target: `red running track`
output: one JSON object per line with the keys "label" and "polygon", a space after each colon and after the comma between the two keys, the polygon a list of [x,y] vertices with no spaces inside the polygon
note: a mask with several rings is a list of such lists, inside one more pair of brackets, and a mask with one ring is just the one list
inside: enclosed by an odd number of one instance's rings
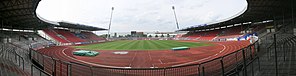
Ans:
{"label": "red running track", "polygon": [[[93,74],[103,76],[110,76],[110,74],[117,74],[122,75],[120,74],[125,74],[128,70],[123,71],[118,68],[116,71],[108,69],[93,68],[91,71],[90,66],[105,67],[129,67],[133,68],[156,67],[161,67],[180,66],[184,65],[201,63],[207,61],[220,57],[233,52],[249,45],[249,41],[239,41],[241,42],[233,41],[229,41],[227,42],[208,42],[215,45],[213,46],[199,47],[189,49],[191,50],[182,51],[158,50],[152,51],[129,51],[129,53],[125,55],[116,55],[112,53],[115,51],[99,51],[101,54],[95,57],[87,57],[75,56],[71,53],[76,50],[78,50],[67,46],[57,46],[38,50],[40,54],[48,55],[43,58],[44,62],[38,62],[44,65],[46,73],[47,72],[52,74],[54,70],[56,76],[67,76],[67,66],[65,62],[73,62],[86,65],[86,66],[72,64],[71,73],[73,75],[77,75],[90,76]],[[196,74],[197,70],[197,66],[190,67],[178,68],[168,69],[169,71],[165,74],[169,76],[179,75],[174,71],[179,71],[177,72],[188,70],[184,72],[178,74],[183,75],[185,73],[189,75]],[[140,72],[142,71],[137,71],[132,75],[143,75],[152,74],[149,76],[160,76],[164,73],[162,71],[156,70],[155,71],[151,70],[152,73],[146,73],[146,71]],[[219,65],[216,65],[216,62],[211,63],[204,65],[206,71],[210,70],[218,69]],[[225,62],[225,66],[230,66],[234,61],[229,58],[229,62]],[[58,59],[58,61],[52,61],[51,57]],[[52,66],[55,62],[56,64],[54,67]],[[89,73],[93,71],[92,70],[96,71],[93,73]],[[129,72],[134,72],[133,70]],[[43,60],[38,60],[41,61]],[[220,73],[215,73],[218,74]]]}
{"label": "red running track", "polygon": [[148,67],[162,67],[175,66],[199,63],[219,57],[233,52],[249,45],[249,41],[239,41],[241,42],[233,41],[230,41],[226,42],[208,42],[215,45],[213,46],[208,46],[192,48],[190,50],[182,51],[161,50],[147,51],[128,51],[128,54],[122,55],[114,54],[112,53],[116,51],[110,51],[100,50],[100,55],[99,55],[95,57],[87,57],[75,56],[71,53],[77,50],[68,46],[58,46],[54,47],[46,48],[39,50],[40,53],[56,58],[64,61],[81,63],[84,64],[89,64],[95,66],[104,66],[125,67],[139,68]]}

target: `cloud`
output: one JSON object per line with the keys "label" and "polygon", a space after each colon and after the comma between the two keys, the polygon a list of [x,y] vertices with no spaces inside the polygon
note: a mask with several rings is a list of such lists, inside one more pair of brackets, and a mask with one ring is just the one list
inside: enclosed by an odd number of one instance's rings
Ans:
{"label": "cloud", "polygon": [[37,13],[44,18],[53,21],[60,21],[60,20],[90,25],[104,28],[108,28],[109,20],[110,19],[111,7],[115,7],[112,23],[111,32],[128,32],[132,30],[149,32],[154,31],[173,31],[177,30],[176,27],[172,6],[174,4],[175,8],[180,27],[185,28],[194,25],[203,24],[224,19],[236,14],[242,10],[247,4],[245,0],[42,0],[38,6]]}

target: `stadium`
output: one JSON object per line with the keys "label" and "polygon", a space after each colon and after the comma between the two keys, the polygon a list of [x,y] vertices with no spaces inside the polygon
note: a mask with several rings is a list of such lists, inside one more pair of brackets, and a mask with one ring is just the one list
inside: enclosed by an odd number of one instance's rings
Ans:
{"label": "stadium", "polygon": [[[97,36],[93,31],[111,30],[87,25],[68,22],[55,22],[49,21],[39,16],[36,12],[40,0],[1,0],[0,11],[1,26],[0,61],[0,76],[296,76],[296,51],[295,53],[296,45],[295,10],[294,12],[296,2],[293,0],[246,0],[248,4],[246,8],[240,13],[229,19],[223,20],[209,24],[200,25],[196,25],[186,28],[179,29],[172,33],[158,33],[152,36],[141,37],[136,36],[142,32],[134,34],[133,30],[130,37],[113,38],[108,35],[104,37]],[[189,31],[185,34],[179,34],[178,31]],[[176,9],[173,5],[172,10]],[[175,23],[178,25],[177,18]]]}

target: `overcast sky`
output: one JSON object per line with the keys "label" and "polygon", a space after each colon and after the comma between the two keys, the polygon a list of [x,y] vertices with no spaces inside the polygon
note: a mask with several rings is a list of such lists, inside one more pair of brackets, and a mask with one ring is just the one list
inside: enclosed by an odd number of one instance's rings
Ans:
{"label": "overcast sky", "polygon": [[172,6],[175,6],[176,10],[177,18],[179,22],[180,28],[184,28],[195,25],[203,24],[228,18],[242,11],[247,5],[246,0],[42,0],[39,4],[36,12],[42,17],[48,20],[53,21],[65,21],[75,23],[84,24],[104,28],[108,28],[109,20],[112,6],[115,8],[111,27],[111,32],[128,32],[133,30],[136,31],[152,32],[155,31],[168,32],[177,30],[173,13]]}

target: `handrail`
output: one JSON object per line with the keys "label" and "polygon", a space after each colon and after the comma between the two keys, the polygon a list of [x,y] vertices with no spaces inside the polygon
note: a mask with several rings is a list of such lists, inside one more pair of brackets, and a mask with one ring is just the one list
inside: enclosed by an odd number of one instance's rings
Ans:
{"label": "handrail", "polygon": [[[14,60],[10,60],[10,59],[13,59],[13,57],[9,57],[9,59],[8,60],[14,63],[17,67],[20,67],[20,69],[22,69],[24,71],[25,68],[24,68],[25,67],[25,61],[24,58],[20,55],[14,50],[13,49],[9,49],[8,51],[5,52],[8,52],[9,54],[13,54],[12,56],[14,55],[15,58],[15,61]],[[10,47],[15,47],[16,46],[8,43],[8,42],[7,45],[6,44],[3,44],[3,46],[9,46],[8,48]],[[19,48],[19,47],[16,47],[16,48]],[[11,50],[10,52],[9,50]],[[21,48],[20,48],[21,49]],[[3,51],[4,51],[4,50]],[[7,56],[8,56],[8,55]],[[22,65],[21,64],[22,64]],[[22,66],[22,67],[21,67]]]}
{"label": "handrail", "polygon": [[[24,58],[20,56],[20,55],[15,52],[15,55],[19,57],[22,61],[22,65],[23,65],[22,69],[24,70],[24,65],[25,67],[24,62]],[[19,67],[20,65],[20,59],[19,61]]]}
{"label": "handrail", "polygon": [[[274,44],[280,42],[286,42],[296,37],[295,35],[294,37],[286,38],[279,41],[273,42],[272,41],[272,45],[271,43],[267,48],[269,48],[273,47]],[[285,41],[282,41],[283,40]]]}
{"label": "handrail", "polygon": [[35,68],[39,70],[40,75],[38,76],[42,76],[42,74],[40,73],[46,74],[48,76],[52,76],[52,75],[44,71],[42,71],[44,70],[40,68],[35,65],[32,64],[31,67],[31,76],[33,76],[34,75],[33,70],[33,68]]}

